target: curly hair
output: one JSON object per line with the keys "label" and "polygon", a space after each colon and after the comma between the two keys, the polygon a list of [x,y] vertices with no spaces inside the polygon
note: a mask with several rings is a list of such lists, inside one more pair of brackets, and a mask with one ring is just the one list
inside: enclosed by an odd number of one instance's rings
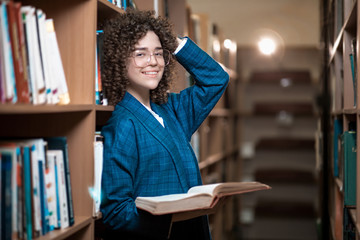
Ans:
{"label": "curly hair", "polygon": [[[116,105],[123,97],[129,84],[129,79],[127,75],[127,61],[135,49],[135,45],[139,40],[145,36],[148,31],[153,31],[159,37],[162,47],[173,53],[177,47],[176,36],[173,30],[173,25],[166,19],[162,17],[155,17],[154,11],[141,11],[128,8],[126,12],[106,21],[103,28],[104,33],[103,54],[102,78],[104,93],[110,105]],[[150,91],[150,96],[152,101],[159,104],[167,102],[167,92],[170,88],[174,75],[175,59],[171,58],[169,64],[165,66],[163,75],[156,89]]]}

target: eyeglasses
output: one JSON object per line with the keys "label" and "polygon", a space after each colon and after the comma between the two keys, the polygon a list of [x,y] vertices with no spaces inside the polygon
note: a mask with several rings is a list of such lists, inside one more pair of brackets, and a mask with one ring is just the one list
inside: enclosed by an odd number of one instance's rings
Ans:
{"label": "eyeglasses", "polygon": [[156,60],[158,65],[163,66],[164,66],[168,65],[170,61],[171,55],[169,51],[165,49],[157,49],[159,50],[155,50],[152,54],[150,51],[146,50],[137,50],[133,52],[132,56],[134,59],[135,65],[139,67],[145,67],[149,65],[151,61],[151,57],[153,56]]}

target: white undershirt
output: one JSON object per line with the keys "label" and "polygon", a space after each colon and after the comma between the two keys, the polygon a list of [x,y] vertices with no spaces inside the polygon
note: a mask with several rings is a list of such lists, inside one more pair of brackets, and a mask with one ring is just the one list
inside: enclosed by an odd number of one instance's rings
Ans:
{"label": "white undershirt", "polygon": [[143,104],[144,107],[156,118],[161,125],[165,128],[163,118],[161,117],[150,108],[146,106]]}

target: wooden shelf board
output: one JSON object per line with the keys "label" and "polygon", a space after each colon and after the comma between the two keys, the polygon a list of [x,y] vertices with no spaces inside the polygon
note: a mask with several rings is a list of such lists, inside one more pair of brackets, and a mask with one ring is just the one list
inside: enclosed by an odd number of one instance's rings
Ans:
{"label": "wooden shelf board", "polygon": [[15,104],[3,104],[1,105],[0,106],[0,114],[34,114],[53,113],[74,112],[79,112],[90,111],[93,109],[93,105],[89,104],[85,104],[73,105],[72,104],[66,105],[37,105]]}
{"label": "wooden shelf board", "polygon": [[64,229],[56,230],[52,231],[45,235],[38,238],[33,239],[36,240],[50,240],[48,239],[54,240],[67,239],[65,238],[69,237],[75,233],[86,227],[90,226],[93,221],[93,218],[90,216],[87,217],[83,216],[75,216],[75,222],[73,226]]}

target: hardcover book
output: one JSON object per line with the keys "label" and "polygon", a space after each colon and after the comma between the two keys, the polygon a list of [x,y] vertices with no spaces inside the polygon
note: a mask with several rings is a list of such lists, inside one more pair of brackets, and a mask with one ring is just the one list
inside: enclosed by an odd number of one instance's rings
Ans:
{"label": "hardcover book", "polygon": [[147,211],[155,215],[171,214],[172,213],[188,212],[198,210],[210,210],[216,207],[220,200],[225,197],[240,194],[262,190],[270,189],[271,187],[265,184],[258,182],[228,182],[224,183],[221,183],[197,186],[190,188],[187,193],[166,195],[151,197],[137,197],[135,201],[137,208]]}

